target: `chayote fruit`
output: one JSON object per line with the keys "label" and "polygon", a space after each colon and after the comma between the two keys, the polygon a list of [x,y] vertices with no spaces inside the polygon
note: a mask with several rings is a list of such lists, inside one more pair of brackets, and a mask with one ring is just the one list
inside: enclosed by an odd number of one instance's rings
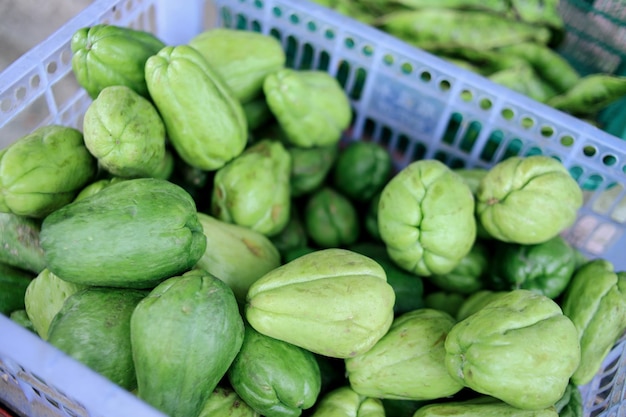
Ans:
{"label": "chayote fruit", "polygon": [[147,59],[162,49],[166,45],[158,38],[149,32],[116,25],[98,24],[93,26],[82,28],[75,32],[71,39],[72,61],[72,68],[78,82],[87,92],[92,99],[96,98],[102,89],[109,86],[122,85],[130,88],[140,95],[148,98],[149,94],[144,74],[144,67]]}
{"label": "chayote fruit", "polygon": [[79,191],[92,180],[96,173],[97,167],[96,160],[85,146],[82,133],[74,128],[58,125],[46,125],[19,139],[0,151],[0,211],[35,218],[43,218],[52,212],[71,202]]}
{"label": "chayote fruit", "polygon": [[215,71],[198,51],[188,45],[166,46],[146,61],[145,76],[149,92],[164,122],[169,140],[181,158],[190,165],[200,169],[210,171],[218,169],[241,153],[246,146],[248,135],[247,123],[241,103],[236,99]]}
{"label": "chayote fruit", "polygon": [[442,275],[434,274],[427,279],[440,289],[446,291],[464,294],[471,294],[482,289],[485,285],[485,276],[488,270],[489,262],[489,254],[487,248],[482,242],[477,240],[472,247],[467,255],[462,258],[452,271]]}
{"label": "chayote fruit", "polygon": [[328,73],[317,70],[299,70],[288,68],[284,68],[266,76],[263,86],[263,90],[269,107],[279,124],[286,134],[286,138],[291,145],[303,147],[324,146],[338,143],[344,130],[348,128],[351,122],[352,112],[350,101],[338,81]]}
{"label": "chayote fruit", "polygon": [[439,160],[418,160],[405,167],[388,182],[380,195],[378,218],[379,231],[391,258],[401,267],[418,275],[446,274],[454,269],[461,260],[470,252],[476,237],[476,222],[474,216],[474,198],[469,188],[462,179]]}
{"label": "chayote fruit", "polygon": [[377,192],[372,198],[368,204],[363,223],[364,223],[364,228],[372,239],[376,241],[382,241],[379,230],[378,223],[378,210],[380,199],[382,192]]}
{"label": "chayote fruit", "polygon": [[583,417],[584,413],[582,394],[578,387],[574,382],[570,381],[563,396],[556,402],[554,407],[558,413],[559,417]]}
{"label": "chayote fruit", "polygon": [[563,314],[558,304],[546,296],[527,290],[517,289],[501,295],[464,320],[454,325],[445,340],[446,364],[449,374],[467,387],[477,392],[497,398],[515,407],[526,410],[542,410],[555,404],[562,396],[573,374],[580,362],[580,346],[576,328],[570,319]]}
{"label": "chayote fruit", "polygon": [[73,201],[74,202],[80,201],[97,193],[111,185],[118,183],[122,181],[126,180],[126,178],[117,177],[108,178],[100,179],[96,181],[91,183],[83,188],[76,196]]}
{"label": "chayote fruit", "polygon": [[223,417],[261,417],[261,415],[253,409],[241,399],[237,393],[230,387],[217,386],[214,390],[212,394],[207,398],[198,416],[196,417],[214,417],[218,416]]}
{"label": "chayote fruit", "polygon": [[610,261],[602,259],[597,259],[589,261],[578,269],[564,293],[562,303],[563,313],[573,321],[578,331],[581,349],[581,363],[572,376],[572,381],[578,385],[584,385],[589,382],[600,369],[605,358],[626,329],[626,272],[616,272],[613,265]]}
{"label": "chayote fruit", "polygon": [[337,358],[345,358],[357,355],[370,349],[387,331],[392,323],[395,295],[392,287],[387,283],[384,270],[377,262],[363,255],[345,249],[331,248],[315,251],[301,256],[271,271],[252,284],[248,292],[245,313],[247,320],[260,333],[279,339],[319,354]]}
{"label": "chayote fruit", "polygon": [[377,143],[358,140],[351,142],[341,150],[333,167],[332,180],[335,188],[354,201],[363,202],[371,200],[384,186],[388,181],[392,173],[393,165],[389,151]]}
{"label": "chayote fruit", "polygon": [[360,227],[358,214],[354,205],[347,197],[328,186],[325,186],[310,194],[304,209],[304,224],[308,235],[314,243],[323,248],[339,247],[349,245],[356,242],[360,233]]}
{"label": "chayote fruit", "polygon": [[270,239],[283,258],[288,251],[308,246],[308,238],[301,215],[296,206],[292,204],[290,211],[289,221],[279,233],[271,237]]}
{"label": "chayote fruit", "polygon": [[509,290],[519,288],[535,291],[555,300],[563,292],[569,283],[576,267],[576,251],[564,238],[558,235],[542,243],[526,245],[501,242],[496,248],[490,270],[488,274],[491,288],[498,290]]}
{"label": "chayote fruit", "polygon": [[181,275],[170,277],[152,289],[146,297],[139,302],[132,315],[130,323],[132,352],[138,386],[136,396],[171,417],[181,417],[198,416],[208,398],[224,377],[243,344],[245,325],[232,290],[222,281],[203,270],[195,269]]}
{"label": "chayote fruit", "polygon": [[273,116],[264,97],[260,97],[241,104],[242,106],[246,120],[247,126],[250,132],[254,133],[266,124],[273,120]]}
{"label": "chayote fruit", "polygon": [[341,386],[325,394],[316,406],[314,411],[311,417],[385,417],[385,411],[382,401],[377,398],[372,398],[358,394],[349,386]]}
{"label": "chayote fruit", "polygon": [[[490,170],[483,168],[458,168],[453,170],[454,172],[460,175],[469,187],[475,197],[479,186],[482,179]],[[489,233],[486,231],[480,222],[476,213],[474,214],[477,219],[477,237],[485,239],[489,239],[490,237]]]}
{"label": "chayote fruit", "polygon": [[315,403],[321,390],[321,374],[315,355],[311,352],[294,345],[262,334],[247,324],[241,348],[227,372],[228,381],[241,398],[251,407],[265,417],[296,417],[301,415],[303,410],[310,409]]}
{"label": "chayote fruit", "polygon": [[476,211],[481,224],[491,236],[501,241],[524,244],[534,244],[543,242],[557,235],[575,222],[577,213],[583,202],[582,190],[562,163],[552,157],[541,155],[534,155],[525,157],[511,157],[500,162],[490,169],[480,183],[476,196]]}
{"label": "chayote fruit", "polygon": [[264,81],[266,76],[283,68],[286,61],[286,55],[279,40],[272,36],[252,31],[247,31],[228,28],[212,28],[197,35],[189,41],[188,45],[198,50],[233,93],[236,98],[244,104],[261,95]]}
{"label": "chayote fruit", "polygon": [[249,147],[240,155],[216,172],[214,179],[214,185],[212,193],[211,214],[220,220],[248,227],[267,236],[273,236],[280,232],[288,223],[291,209],[291,202],[289,178],[291,166],[291,157],[281,142],[265,139]]}
{"label": "chayote fruit", "polygon": [[444,347],[444,341],[449,331],[456,323],[452,316],[442,311],[426,308],[422,308],[405,313],[395,319],[387,333],[370,350],[345,360],[347,373],[350,385],[355,392],[368,397],[413,400],[431,400],[455,394],[463,388],[463,384],[448,374],[445,362],[446,351]]}
{"label": "chayote fruit", "polygon": [[161,169],[165,155],[165,127],[159,114],[151,102],[126,86],[111,86],[103,89],[97,97],[88,107],[83,120],[83,132],[85,145],[98,160],[100,166],[116,177],[155,177]]}
{"label": "chayote fruit", "polygon": [[559,414],[552,405],[540,410],[525,410],[517,408],[497,399],[489,397],[478,397],[478,398],[462,401],[440,402],[426,404],[417,410],[413,417],[448,417],[452,416],[459,417],[559,417]]}
{"label": "chayote fruit", "polygon": [[244,304],[248,289],[252,283],[268,272],[281,265],[281,259],[278,250],[266,236],[249,228],[221,221],[202,212],[198,212],[198,218],[205,234],[207,242],[206,250],[195,266],[210,273],[226,283],[234,293],[239,303]]}
{"label": "chayote fruit", "polygon": [[464,302],[467,296],[463,294],[456,292],[442,291],[440,290],[428,291],[424,298],[424,307],[433,309],[445,312],[454,317],[458,314],[459,309]]}
{"label": "chayote fruit", "polygon": [[62,307],[66,299],[71,295],[88,287],[85,285],[72,283],[61,279],[46,268],[39,273],[29,284],[24,297],[25,305],[25,309],[35,331],[43,340],[47,340],[49,327],[54,317]]}
{"label": "chayote fruit", "polygon": [[338,155],[338,146],[334,143],[333,145],[304,148],[296,146],[287,146],[287,149],[291,156],[292,161],[291,178],[290,176],[291,194],[294,198],[313,192],[321,187],[326,179]]}

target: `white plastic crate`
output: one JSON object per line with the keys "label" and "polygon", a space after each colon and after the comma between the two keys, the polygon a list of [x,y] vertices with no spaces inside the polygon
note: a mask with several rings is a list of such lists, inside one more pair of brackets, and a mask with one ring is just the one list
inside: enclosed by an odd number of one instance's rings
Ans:
{"label": "white plastic crate", "polygon": [[[510,155],[546,154],[559,158],[586,190],[586,202],[575,225],[564,236],[589,257],[603,257],[613,262],[618,270],[626,270],[626,234],[626,189],[626,143],[588,124],[506,89],[380,32],[304,0],[218,0],[174,2],[167,0],[96,0],[93,4],[47,39],[0,74],[0,148],[42,125],[56,123],[82,128],[82,115],[91,101],[77,84],[71,72],[69,39],[77,29],[103,22],[152,31],[168,44],[183,44],[200,31],[217,25],[235,27],[274,35],[281,40],[289,56],[288,64],[293,67],[324,69],[339,79],[352,101],[355,119],[344,140],[370,139],[385,145],[393,155],[398,169],[416,158],[437,158],[454,167],[488,167]],[[157,416],[161,414],[0,315],[0,400],[26,416]],[[626,374],[625,343],[619,343],[606,360],[604,368],[588,386],[583,387],[586,415],[626,416],[623,379]]]}

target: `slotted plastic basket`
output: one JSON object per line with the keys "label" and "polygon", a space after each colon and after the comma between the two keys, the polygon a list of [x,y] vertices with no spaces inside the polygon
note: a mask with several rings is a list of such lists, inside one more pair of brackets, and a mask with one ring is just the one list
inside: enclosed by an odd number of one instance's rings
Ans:
{"label": "slotted plastic basket", "polygon": [[[560,159],[585,190],[586,201],[577,221],[563,236],[589,257],[603,257],[613,262],[618,270],[626,270],[626,235],[626,143],[617,137],[486,80],[371,28],[305,0],[228,0],[172,2],[168,0],[98,0],[0,74],[0,149],[42,125],[56,123],[81,128],[83,115],[90,101],[71,73],[70,38],[77,29],[102,22],[149,30],[169,44],[183,44],[200,31],[216,26],[225,26],[271,34],[282,41],[291,67],[324,69],[338,78],[351,99],[355,118],[344,140],[373,140],[386,146],[392,152],[397,169],[418,158],[438,158],[452,167],[488,167],[511,155],[546,154]],[[115,416],[155,417],[161,414],[0,314],[0,400],[21,414],[28,416]],[[625,343],[621,342],[615,346],[596,378],[582,389],[587,416],[626,416],[624,386],[626,363]],[[589,15],[572,13],[570,8],[591,5],[572,0],[561,5],[568,28],[585,26],[578,19],[588,19]],[[582,35],[571,30],[567,35],[563,55],[568,56]],[[616,63],[606,71],[617,72],[623,67],[622,56],[617,54]]]}

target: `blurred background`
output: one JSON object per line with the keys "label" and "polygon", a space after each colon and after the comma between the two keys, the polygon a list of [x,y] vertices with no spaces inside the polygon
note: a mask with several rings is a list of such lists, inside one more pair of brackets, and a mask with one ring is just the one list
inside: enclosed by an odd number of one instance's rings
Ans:
{"label": "blurred background", "polygon": [[67,21],[81,11],[94,0],[55,0],[51,1],[31,0],[0,0],[0,72],[30,49],[45,39]]}

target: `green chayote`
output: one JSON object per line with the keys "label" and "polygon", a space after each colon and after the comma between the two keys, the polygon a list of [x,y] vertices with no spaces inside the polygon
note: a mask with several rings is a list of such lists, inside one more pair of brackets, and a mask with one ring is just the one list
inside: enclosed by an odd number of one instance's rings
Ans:
{"label": "green chayote", "polygon": [[485,245],[481,241],[476,241],[466,256],[462,258],[455,268],[451,271],[445,274],[434,274],[428,277],[429,281],[436,285],[441,290],[466,294],[474,293],[485,286],[484,277],[488,269],[489,261],[489,254]]}
{"label": "green chayote", "polygon": [[260,333],[294,344],[316,353],[337,358],[345,358],[357,355],[370,349],[388,330],[393,320],[393,310],[395,295],[392,287],[387,282],[384,270],[377,262],[363,255],[345,249],[332,248],[315,251],[301,256],[271,271],[252,284],[248,292],[245,315],[249,323]]}
{"label": "green chayote", "polygon": [[324,146],[338,143],[344,130],[349,126],[352,116],[352,111],[349,99],[337,80],[326,72],[315,70],[299,70],[284,68],[266,76],[263,86],[263,90],[270,109],[281,127],[284,131],[290,144],[301,147]]}
{"label": "green chayote", "polygon": [[327,186],[326,186],[310,194],[304,209],[304,223],[308,236],[319,246],[324,248],[337,247],[349,245],[357,241],[360,233],[360,227],[358,214],[354,205],[348,198],[339,192]]}
{"label": "green chayote", "polygon": [[339,152],[336,162],[333,168],[332,178],[334,186],[345,195],[353,200],[363,202],[371,200],[376,194],[381,191],[391,175],[393,166],[390,152],[378,143],[358,140],[351,142]]}
{"label": "green chayote", "polygon": [[408,165],[392,178],[383,189],[379,203],[378,222],[380,235],[387,247],[390,256],[399,266],[418,275],[444,274],[453,270],[463,257],[469,253],[476,237],[476,223],[474,215],[474,198],[469,187],[462,178],[441,162],[437,160],[418,160]]}
{"label": "green chayote", "polygon": [[114,184],[125,180],[125,178],[117,177],[108,178],[100,179],[85,186],[76,196],[73,201],[79,201],[97,193],[98,192],[107,187]]}
{"label": "green chayote", "polygon": [[526,410],[542,410],[555,404],[562,396],[572,376],[580,363],[581,353],[577,330],[572,321],[564,315],[558,304],[549,298],[531,291],[519,289],[511,291],[499,296],[472,315],[454,325],[445,340],[446,366],[451,376],[474,391],[497,398],[515,407]]}
{"label": "green chayote", "polygon": [[46,125],[22,137],[0,151],[0,211],[35,218],[42,218],[72,201],[81,189],[93,179],[97,170],[97,161],[85,146],[83,135],[78,129],[60,125]]}
{"label": "green chayote", "polygon": [[321,398],[314,411],[311,417],[385,417],[385,411],[381,400],[377,398],[373,398],[357,394],[350,386],[342,386],[327,393]]}
{"label": "green chayote", "polygon": [[507,290],[519,288],[532,290],[553,299],[557,298],[565,289],[570,281],[576,267],[576,251],[562,236],[556,236],[546,241],[532,245],[527,245],[504,243],[497,245],[489,273],[489,280],[492,288],[498,290]]}
{"label": "green chayote", "polygon": [[572,377],[572,381],[578,385],[583,385],[589,382],[600,369],[603,361],[626,328],[626,272],[616,272],[612,263],[603,259],[595,259],[587,262],[577,270],[563,296],[562,306],[564,314],[571,318],[577,328],[581,349],[581,358],[580,365]]}
{"label": "green chayote", "polygon": [[206,250],[195,266],[210,273],[226,283],[231,289],[240,305],[245,303],[246,294],[251,284],[265,274],[281,264],[280,254],[270,240],[264,235],[247,227],[225,222],[199,211],[197,215],[207,240]]}
{"label": "green chayote", "polygon": [[372,348],[365,352],[345,360],[347,373],[352,389],[362,395],[368,397],[413,400],[430,400],[455,394],[463,388],[463,384],[448,374],[445,362],[446,351],[444,347],[444,340],[456,322],[451,315],[441,311],[427,308],[421,308],[401,315],[395,319],[389,330]]}
{"label": "green chayote", "polygon": [[198,417],[213,417],[217,416],[224,417],[262,417],[259,413],[254,410],[247,404],[239,396],[231,387],[227,387],[217,386],[210,396],[206,399]]}
{"label": "green chayote", "polygon": [[277,234],[271,237],[270,240],[283,257],[289,251],[307,246],[308,242],[308,237],[299,211],[295,205],[291,205],[289,220],[283,229]]}
{"label": "green chayote", "polygon": [[197,50],[188,45],[165,46],[145,62],[145,78],[150,95],[164,122],[169,140],[179,156],[191,166],[209,171],[218,169],[241,153],[247,144],[248,130],[244,111],[241,104],[227,87],[213,68]]}
{"label": "green chayote", "polygon": [[278,233],[285,227],[289,220],[291,204],[290,187],[289,179],[291,166],[291,157],[283,145],[277,141],[264,139],[247,148],[243,153],[217,171],[214,178],[214,187],[212,193],[211,214],[220,220],[248,227],[267,236],[271,236]]}
{"label": "green chayote", "polygon": [[83,130],[85,145],[96,158],[101,166],[113,175],[123,177],[154,177],[158,175],[165,157],[166,137],[165,127],[159,114],[151,102],[126,86],[111,86],[103,89],[96,98],[89,106],[84,116],[83,123]]}
{"label": "green chayote", "polygon": [[492,167],[482,180],[476,194],[476,211],[481,224],[491,236],[502,241],[523,244],[541,243],[555,236],[574,223],[577,213],[583,202],[582,190],[561,162],[548,156],[534,155],[525,157],[511,157],[498,163]]}
{"label": "green chayote", "polygon": [[265,417],[296,417],[315,404],[321,389],[321,375],[317,361],[313,353],[297,346],[262,334],[247,324],[242,346],[227,372],[228,381],[240,397],[252,408]]}
{"label": "green chayote", "polygon": [[412,417],[447,417],[451,416],[462,417],[559,417],[559,415],[553,406],[549,406],[543,409],[537,410],[525,410],[517,408],[495,398],[485,396],[463,401],[438,402],[425,405],[418,410]]}
{"label": "green chayote", "polygon": [[457,292],[449,291],[434,290],[427,293],[424,298],[424,306],[428,308],[434,309],[445,312],[454,317],[458,314],[458,311],[466,299],[466,295]]}
{"label": "green chayote", "polygon": [[338,146],[334,143],[333,145],[304,148],[296,146],[289,146],[287,147],[292,159],[292,166],[290,182],[292,196],[297,197],[310,193],[322,186],[336,160],[338,152]]}
{"label": "green chayote", "polygon": [[475,292],[467,296],[459,307],[456,313],[456,318],[458,322],[468,317],[479,310],[493,300],[499,296],[508,293],[505,291],[496,291],[484,289]]}

